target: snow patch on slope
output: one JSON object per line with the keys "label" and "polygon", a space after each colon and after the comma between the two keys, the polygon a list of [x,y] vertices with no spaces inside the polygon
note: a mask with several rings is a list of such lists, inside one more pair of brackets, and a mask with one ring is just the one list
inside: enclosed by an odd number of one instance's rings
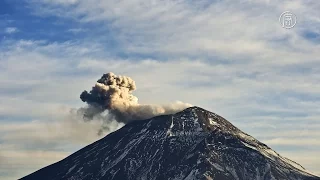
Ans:
{"label": "snow patch on slope", "polygon": [[213,118],[208,118],[210,125],[220,125],[216,122],[215,122]]}

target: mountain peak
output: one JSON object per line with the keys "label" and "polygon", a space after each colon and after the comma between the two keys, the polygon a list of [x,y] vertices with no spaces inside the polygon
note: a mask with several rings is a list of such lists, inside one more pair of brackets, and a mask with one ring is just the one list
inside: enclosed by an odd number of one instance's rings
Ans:
{"label": "mountain peak", "polygon": [[146,120],[136,121],[129,123],[122,128],[110,134],[96,142],[82,149],[63,160],[40,170],[23,178],[23,180],[57,179],[66,179],[70,180],[75,179],[87,180],[91,179],[124,180],[146,179],[151,180],[203,180],[207,179],[218,180],[255,180],[259,179],[270,180],[284,179],[297,180],[320,180],[320,178],[315,176],[308,172],[300,165],[288,159],[281,156],[270,148],[237,128],[228,121],[222,117],[199,107],[190,107],[176,114],[159,116]]}
{"label": "mountain peak", "polygon": [[236,134],[240,132],[241,131],[228,121],[222,117],[217,114],[204,109],[196,106],[193,106],[173,115],[174,122],[177,123],[186,123],[186,121],[193,121],[194,125],[198,123],[199,127],[204,131],[208,132],[209,131],[217,131],[215,130],[224,131],[230,133]]}

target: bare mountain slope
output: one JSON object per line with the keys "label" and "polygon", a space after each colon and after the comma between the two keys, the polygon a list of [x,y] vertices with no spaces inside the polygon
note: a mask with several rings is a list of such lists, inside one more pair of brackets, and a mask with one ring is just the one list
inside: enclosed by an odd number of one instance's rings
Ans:
{"label": "bare mountain slope", "polygon": [[122,128],[87,146],[61,161],[39,170],[21,179],[24,180],[59,180],[63,179],[74,180],[97,180],[101,179],[108,180],[199,180],[206,179],[223,180],[320,180],[320,178],[313,175],[308,172],[300,165],[286,158],[281,156],[264,144],[238,129],[222,117],[198,107],[192,107],[173,115],[158,116],[147,120],[135,121],[128,124]]}

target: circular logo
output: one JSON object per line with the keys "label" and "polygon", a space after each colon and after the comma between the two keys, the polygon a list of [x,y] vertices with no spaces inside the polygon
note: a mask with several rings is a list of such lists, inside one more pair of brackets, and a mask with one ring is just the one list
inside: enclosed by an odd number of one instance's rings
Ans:
{"label": "circular logo", "polygon": [[286,11],[282,13],[279,18],[279,21],[282,27],[288,29],[292,28],[296,25],[297,21],[297,19],[296,15],[290,12],[290,11]]}

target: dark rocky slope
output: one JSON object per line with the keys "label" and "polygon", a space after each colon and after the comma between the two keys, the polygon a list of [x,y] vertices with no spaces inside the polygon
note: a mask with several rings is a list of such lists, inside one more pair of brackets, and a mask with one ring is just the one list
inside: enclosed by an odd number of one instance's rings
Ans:
{"label": "dark rocky slope", "polygon": [[205,179],[210,180],[316,180],[320,180],[320,178],[311,174],[298,164],[286,158],[281,156],[264,144],[258,141],[249,135],[241,131],[219,115],[207,111],[198,107],[192,107],[173,115],[158,116],[151,119],[131,122],[117,131],[110,134],[96,142],[89,145],[61,161],[39,170],[21,179],[24,180],[59,180],[63,179],[74,180],[97,180],[101,179],[108,180],[199,180]]}

